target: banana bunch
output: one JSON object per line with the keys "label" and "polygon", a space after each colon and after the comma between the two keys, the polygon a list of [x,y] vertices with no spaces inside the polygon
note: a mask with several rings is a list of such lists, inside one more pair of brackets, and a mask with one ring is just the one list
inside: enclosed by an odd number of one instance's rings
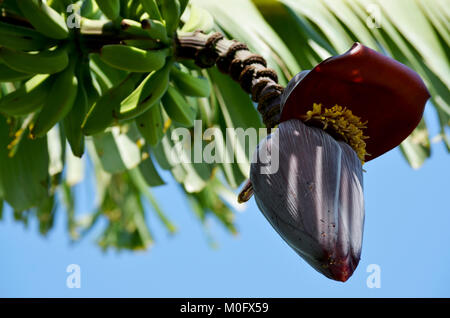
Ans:
{"label": "banana bunch", "polygon": [[58,48],[54,50],[46,50],[38,52],[39,53],[18,51],[2,47],[0,50],[0,57],[6,65],[12,69],[22,73],[41,74],[52,74],[60,72],[68,66],[69,60],[67,51],[63,48]]}
{"label": "banana bunch", "polygon": [[6,65],[0,60],[0,82],[14,82],[23,80],[31,77],[33,75],[31,74],[25,73],[17,71],[16,71],[12,69]]}
{"label": "banana bunch", "polygon": [[[124,195],[113,194],[118,208],[127,212],[131,196],[139,209],[142,192],[155,207],[147,186],[156,186],[164,183],[154,165],[154,160],[164,169],[168,169],[189,192],[200,192],[212,179],[212,168],[207,164],[186,164],[175,166],[169,161],[169,151],[173,145],[169,137],[176,127],[192,127],[196,118],[204,118],[205,126],[212,127],[216,109],[208,103],[212,91],[207,74],[196,68],[185,67],[183,62],[177,61],[175,51],[175,32],[204,28],[206,32],[212,27],[211,17],[191,6],[191,17],[186,24],[180,18],[189,0],[0,0],[0,214],[3,199],[18,212],[36,208],[42,231],[46,232],[53,221],[56,189],[62,189],[68,204],[73,204],[71,188],[81,177],[81,161],[75,158],[88,153],[99,179],[100,212],[108,212],[103,209],[104,202],[111,203],[113,191],[120,188]],[[173,227],[156,206],[157,214],[172,232]],[[218,214],[224,215],[222,205],[214,200],[210,210],[219,209]],[[70,27],[75,18],[79,20],[79,29]],[[138,211],[134,217],[142,217],[144,212]],[[125,179],[118,186],[118,177]],[[205,192],[204,197],[212,197]]]}
{"label": "banana bunch", "polygon": [[40,75],[35,75],[24,83],[21,87],[10,93],[0,99],[0,113],[2,113],[11,116],[17,116],[26,115],[34,112],[40,109],[45,101],[46,97],[48,96],[53,79],[44,73]]}
{"label": "banana bunch", "polygon": [[65,39],[69,37],[69,30],[66,24],[65,18],[54,9],[41,0],[18,0],[17,3],[18,7],[23,15],[37,31],[50,38],[60,40]]}
{"label": "banana bunch", "polygon": [[109,65],[118,69],[133,72],[150,72],[158,70],[164,66],[166,58],[170,52],[168,48],[157,50],[145,50],[131,46],[116,44],[102,46],[100,53],[100,58]]}
{"label": "banana bunch", "polygon": [[78,81],[75,75],[75,63],[73,60],[68,67],[63,71],[56,75],[41,110],[37,116],[35,122],[31,124],[30,134],[32,138],[43,137],[49,130],[69,113],[73,106],[77,96],[78,86]]}
{"label": "banana bunch", "polygon": [[[113,126],[135,124],[137,129],[148,145],[157,146],[171,123],[191,128],[197,116],[197,98],[209,97],[211,90],[209,80],[195,71],[191,71],[174,59],[173,37],[180,24],[180,17],[189,1],[169,0],[85,0],[78,4],[81,21],[81,31],[68,29],[65,20],[70,12],[66,12],[66,7],[73,1],[59,0],[42,1],[38,0],[0,0],[0,8],[23,17],[28,23],[14,24],[0,18],[0,82],[8,82],[11,89],[3,93],[0,99],[0,116],[22,119],[27,118],[25,122],[31,139],[41,139],[55,126],[59,124],[63,135],[75,156],[82,157],[85,151],[85,137],[101,133]],[[191,20],[185,29],[198,25],[211,26],[210,17],[196,9],[191,9]],[[117,39],[90,49],[92,42],[90,35],[110,31]],[[195,24],[193,20],[200,19],[200,24]],[[87,35],[82,38],[83,30]]]}
{"label": "banana bunch", "polygon": [[[0,97],[0,114],[8,118],[10,122],[21,121],[27,124],[19,130],[15,138],[9,146],[17,147],[16,143],[25,143],[23,131],[28,130],[30,139],[39,138],[44,136],[56,124],[66,118],[76,101],[78,86],[78,80],[75,74],[78,54],[74,45],[69,40],[71,33],[66,24],[65,17],[54,9],[58,1],[46,1],[28,0],[10,1],[4,0],[0,4],[5,16],[12,14],[19,16],[27,23],[14,24],[10,19],[0,19],[0,81],[9,83],[15,88]],[[71,126],[66,133],[69,140],[70,130],[81,132],[81,122],[77,128]],[[81,150],[73,145],[74,153],[80,154]],[[65,10],[66,6],[60,6]],[[10,154],[15,155],[15,151]]]}
{"label": "banana bunch", "polygon": [[69,32],[64,17],[45,2],[36,0],[20,0],[16,1],[6,0],[0,1],[0,6],[4,12],[5,18],[9,14],[21,16],[26,22],[22,22],[17,24],[11,23],[6,18],[0,20],[0,81],[5,82],[13,82],[31,78],[37,74],[54,74],[62,71],[69,65],[69,60],[66,45],[63,41],[69,37]]}
{"label": "banana bunch", "polygon": [[17,25],[7,24],[9,23],[0,22],[0,46],[16,50],[33,51],[39,51],[47,48],[51,46],[55,42],[33,29]]}

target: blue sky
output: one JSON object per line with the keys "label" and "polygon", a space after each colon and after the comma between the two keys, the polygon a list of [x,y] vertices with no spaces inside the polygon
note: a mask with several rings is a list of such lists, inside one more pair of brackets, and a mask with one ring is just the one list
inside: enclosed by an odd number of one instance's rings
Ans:
{"label": "blue sky", "polygon": [[[9,210],[0,223],[0,297],[450,297],[450,205],[450,180],[449,157],[442,143],[432,146],[433,155],[420,170],[414,171],[406,163],[397,149],[365,165],[365,179],[366,221],[361,261],[353,276],[345,283],[334,282],[317,273],[284,243],[261,214],[252,200],[245,211],[236,213],[236,223],[239,230],[239,236],[231,236],[213,217],[207,221],[207,231],[189,210],[186,201],[175,183],[154,190],[163,208],[178,227],[178,233],[172,237],[168,235],[152,213],[147,216],[155,237],[155,245],[145,252],[102,252],[94,242],[100,228],[75,245],[70,244],[66,231],[64,213],[59,212],[54,230],[45,238],[39,235],[34,221],[27,228],[15,222]],[[81,268],[81,289],[66,288],[66,266],[77,263]],[[381,288],[368,288],[366,282],[369,273],[365,271],[371,263],[381,267]],[[434,111],[427,109],[429,127],[432,137],[437,133],[437,122]],[[82,207],[89,199],[89,188],[79,188],[86,202],[79,202]],[[218,248],[211,248],[209,236],[218,244]]]}

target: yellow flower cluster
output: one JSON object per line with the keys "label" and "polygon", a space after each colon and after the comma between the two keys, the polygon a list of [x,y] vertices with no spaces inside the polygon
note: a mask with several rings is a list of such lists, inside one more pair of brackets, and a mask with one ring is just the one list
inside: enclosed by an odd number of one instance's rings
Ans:
{"label": "yellow flower cluster", "polygon": [[354,149],[362,163],[364,163],[364,159],[367,154],[365,139],[369,138],[368,136],[364,136],[363,129],[366,128],[367,121],[363,123],[360,117],[354,115],[350,109],[337,105],[331,108],[324,108],[322,111],[322,105],[314,103],[312,111],[308,111],[305,117],[303,118],[305,122],[310,121],[323,124],[323,129],[334,133],[339,136]]}

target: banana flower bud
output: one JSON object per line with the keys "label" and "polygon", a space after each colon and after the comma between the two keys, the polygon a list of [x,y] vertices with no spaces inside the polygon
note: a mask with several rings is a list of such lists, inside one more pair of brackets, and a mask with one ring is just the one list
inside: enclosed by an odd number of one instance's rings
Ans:
{"label": "banana flower bud", "polygon": [[[254,193],[258,207],[281,237],[311,266],[329,278],[345,282],[352,274],[360,261],[364,222],[364,208],[362,164],[379,156],[400,144],[420,122],[429,93],[419,76],[412,70],[400,63],[356,42],[348,52],[325,60],[312,70],[299,73],[291,80],[282,96],[281,122],[275,132],[267,137],[257,148],[251,165],[250,180],[240,197],[248,198]],[[278,170],[271,173],[263,172],[267,163],[278,159]]]}

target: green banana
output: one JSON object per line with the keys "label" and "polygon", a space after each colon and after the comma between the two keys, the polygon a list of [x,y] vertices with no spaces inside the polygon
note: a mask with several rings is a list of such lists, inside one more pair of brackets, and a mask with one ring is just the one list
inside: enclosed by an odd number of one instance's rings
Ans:
{"label": "green banana", "polygon": [[0,112],[12,116],[19,116],[28,114],[38,110],[44,103],[49,93],[53,81],[52,80],[49,75],[36,75],[23,84],[21,87],[5,96],[0,99]]}
{"label": "green banana", "polygon": [[145,12],[147,12],[150,17],[150,18],[155,19],[159,21],[161,21],[163,20],[157,4],[155,0],[140,0],[141,3],[143,8],[144,8]]}
{"label": "green banana", "polygon": [[122,14],[122,16],[125,16],[135,20],[140,20],[138,19],[139,15],[138,12],[140,11],[142,7],[139,1],[127,1],[126,3],[126,7],[127,15]]}
{"label": "green banana", "polygon": [[120,0],[96,0],[97,5],[107,18],[111,20],[116,20],[120,15]]}
{"label": "green banana", "polygon": [[103,81],[108,83],[109,88],[113,87],[118,83],[122,81],[130,73],[125,71],[112,67],[101,60],[99,54],[94,53],[89,55],[89,65],[92,71],[97,77],[101,77]]}
{"label": "green banana", "polygon": [[69,62],[68,55],[65,49],[47,50],[36,53],[31,53],[16,51],[2,47],[0,49],[0,57],[5,63],[9,67],[17,71],[26,73],[43,74],[50,74],[57,73],[65,69]]}
{"label": "green banana", "polygon": [[134,91],[125,99],[121,102],[120,109],[118,116],[119,120],[125,120],[134,118],[142,114],[152,107],[165,93],[169,84],[170,70],[174,62],[171,59],[163,68],[157,71],[154,71],[148,75]]}
{"label": "green banana", "polygon": [[17,50],[30,51],[39,51],[46,48],[50,47],[53,42],[38,32],[32,29],[25,27],[9,24],[8,23],[0,22],[0,45],[5,47]]}
{"label": "green banana", "polygon": [[151,72],[159,69],[164,66],[166,58],[170,51],[169,49],[154,50],[150,51],[124,45],[118,45],[115,44],[111,45],[107,45],[103,46],[100,52],[100,57],[102,61],[118,69],[134,72]]}
{"label": "green banana", "polygon": [[78,86],[77,95],[74,103],[72,108],[63,121],[63,125],[64,133],[74,155],[81,158],[84,153],[85,144],[84,141],[84,136],[81,129],[81,126],[88,110],[89,104],[88,95],[85,88],[84,77],[83,71],[87,71],[84,67],[77,73]]}
{"label": "green banana", "polygon": [[149,38],[147,39],[129,39],[121,41],[125,44],[125,45],[135,47],[144,50],[148,50],[157,49],[159,46],[158,42]]}
{"label": "green banana", "polygon": [[134,89],[137,82],[141,77],[141,74],[136,73],[129,75],[121,82],[102,95],[94,104],[90,109],[86,117],[83,122],[82,127],[83,134],[90,136],[102,132],[116,121],[117,121],[117,116],[120,110],[120,104]]}
{"label": "green banana", "polygon": [[84,0],[81,7],[81,16],[90,19],[99,19],[102,13],[97,4],[94,0]]}
{"label": "green banana", "polygon": [[163,43],[168,44],[169,40],[167,34],[165,25],[160,21],[148,19],[144,19],[140,22],[128,19],[123,19],[121,22],[121,35],[127,37],[127,36],[143,38],[149,38],[155,40],[159,40]]}
{"label": "green banana", "polygon": [[137,126],[141,134],[149,145],[156,146],[161,139],[164,135],[163,128],[164,128],[164,124],[161,112],[160,102],[158,100],[155,105],[141,115],[135,119]]}
{"label": "green banana", "polygon": [[162,43],[167,44],[170,42],[168,36],[167,29],[166,31],[166,26],[161,22],[157,20],[147,19],[142,19],[141,22],[141,26],[142,28],[150,38],[160,40]]}
{"label": "green banana", "polygon": [[[93,54],[89,56],[90,60],[90,67],[94,85],[97,85],[99,89],[98,92],[102,93],[107,91],[114,86],[113,80],[111,80],[109,76],[104,72],[102,68],[100,68],[94,60],[94,55],[96,55],[97,54]],[[111,67],[103,62],[98,58],[99,61],[110,68],[112,68]],[[113,69],[116,70],[118,69]]]}
{"label": "green banana", "polygon": [[207,78],[201,77],[197,77],[193,76],[189,73],[183,72],[176,67],[172,67],[171,72],[171,78],[178,89],[182,94],[187,96],[204,97],[209,97],[211,90],[210,84]]}
{"label": "green banana", "polygon": [[20,81],[24,79],[27,79],[33,76],[33,74],[20,72],[14,70],[10,68],[6,65],[0,63],[0,82],[9,82]]}
{"label": "green banana", "polygon": [[164,19],[167,31],[170,37],[171,36],[176,32],[180,19],[181,12],[181,8],[179,0],[162,0],[161,7],[162,15]]}
{"label": "green banana", "polygon": [[69,31],[64,18],[55,10],[49,6],[42,0],[17,0],[17,3],[21,11],[24,16],[33,26],[37,31],[51,38],[60,40],[65,39],[69,36]]}
{"label": "green banana", "polygon": [[30,134],[31,138],[37,138],[45,136],[50,129],[67,115],[72,108],[77,97],[78,81],[75,75],[75,64],[73,60],[65,70],[51,77],[54,77],[54,81],[42,109],[38,115],[35,122],[31,126]]}
{"label": "green banana", "polygon": [[196,109],[190,106],[184,97],[179,93],[177,89],[170,85],[168,86],[167,92],[162,99],[162,103],[167,114],[172,120],[182,125],[187,127],[191,127],[194,125],[194,121],[196,117]]}
{"label": "green banana", "polygon": [[123,19],[120,24],[120,31],[122,35],[127,36],[131,36],[146,37],[148,32],[144,30],[141,23],[130,19]]}

